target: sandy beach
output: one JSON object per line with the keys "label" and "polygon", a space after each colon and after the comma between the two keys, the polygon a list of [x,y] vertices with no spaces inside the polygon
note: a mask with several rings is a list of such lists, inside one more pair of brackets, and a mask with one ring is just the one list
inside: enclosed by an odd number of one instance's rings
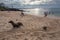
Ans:
{"label": "sandy beach", "polygon": [[[26,14],[23,16],[21,16],[21,12],[19,11],[0,11],[0,40],[60,40],[60,19],[55,18],[57,19],[53,18],[45,17],[40,17],[32,15]],[[20,28],[13,29],[12,25],[9,23],[7,23],[11,20],[15,22],[15,23],[20,22],[25,26],[21,26]],[[44,30],[43,27],[46,26],[47,28],[47,30]]]}

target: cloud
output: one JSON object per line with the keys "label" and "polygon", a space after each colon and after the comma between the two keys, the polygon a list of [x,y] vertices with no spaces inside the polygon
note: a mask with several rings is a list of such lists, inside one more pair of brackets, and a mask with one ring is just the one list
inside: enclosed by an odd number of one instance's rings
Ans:
{"label": "cloud", "polygon": [[47,5],[53,4],[54,7],[54,3],[55,4],[59,6],[60,2],[60,0],[0,0],[0,4],[2,2],[6,4],[9,4],[16,5],[14,4],[22,6],[23,5],[46,5],[49,4]]}
{"label": "cloud", "polygon": [[28,4],[32,5],[39,4],[45,4],[51,2],[53,0],[32,0],[34,1],[30,0],[26,1],[28,0],[24,0],[23,4]]}
{"label": "cloud", "polygon": [[20,2],[16,0],[0,0],[0,3],[2,3],[2,2],[6,4],[14,4],[16,2]]}
{"label": "cloud", "polygon": [[0,0],[0,3],[3,2],[6,4],[13,4],[17,2],[18,2],[18,3],[23,5],[23,4],[27,5],[28,4],[32,5],[39,4],[54,4],[52,3],[60,4],[60,0]]}

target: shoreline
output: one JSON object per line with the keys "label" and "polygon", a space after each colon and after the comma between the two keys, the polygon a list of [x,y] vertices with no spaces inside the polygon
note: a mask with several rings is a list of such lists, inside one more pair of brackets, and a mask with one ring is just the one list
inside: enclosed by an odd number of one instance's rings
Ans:
{"label": "shoreline", "polygon": [[[49,14],[46,18],[58,19],[60,19],[60,17],[58,16],[50,15]],[[41,15],[29,14],[27,15],[30,15],[40,17],[44,17],[43,13],[42,15]],[[27,14],[26,12],[25,14]]]}
{"label": "shoreline", "polygon": [[60,17],[59,16],[49,15],[46,17],[56,19],[60,19]]}
{"label": "shoreline", "polygon": [[[28,13],[30,14],[22,12],[25,14],[26,14],[39,17],[44,17],[44,14],[40,14]],[[60,19],[60,17],[58,16],[52,15],[48,15],[46,18],[58,19]],[[16,11],[10,11],[9,10],[9,14],[11,12],[11,13]],[[0,12],[4,13],[2,12],[8,12],[8,11],[0,11]],[[16,12],[20,13],[20,11],[18,11]]]}

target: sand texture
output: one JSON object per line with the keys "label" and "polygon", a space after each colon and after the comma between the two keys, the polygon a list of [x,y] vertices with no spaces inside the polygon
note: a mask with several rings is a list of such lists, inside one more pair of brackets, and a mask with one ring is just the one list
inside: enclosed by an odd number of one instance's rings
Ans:
{"label": "sand texture", "polygon": [[[46,17],[39,17],[31,15],[26,14],[23,16],[20,15],[22,14],[18,11],[9,11],[11,12],[6,11],[2,11],[2,13],[0,10],[0,40],[60,40],[60,19],[54,19]],[[22,26],[19,28],[17,28],[13,29],[13,26],[9,23],[7,23],[11,20],[15,22],[15,23],[19,22],[23,23],[24,26]],[[43,27],[46,26],[47,28],[47,30],[44,30]]]}

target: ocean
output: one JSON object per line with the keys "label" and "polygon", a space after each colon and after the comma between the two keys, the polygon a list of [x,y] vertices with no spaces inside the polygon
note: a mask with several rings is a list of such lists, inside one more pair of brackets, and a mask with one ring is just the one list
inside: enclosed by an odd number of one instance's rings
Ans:
{"label": "ocean", "polygon": [[53,16],[60,17],[60,8],[33,8],[35,9],[31,8],[33,9],[23,9],[25,12],[24,13],[30,14],[38,16],[44,16],[44,12],[47,12],[48,16]]}
{"label": "ocean", "polygon": [[[45,4],[43,5],[24,5],[20,6],[19,4],[17,5],[15,5],[11,6],[13,5],[8,5],[8,7],[13,8],[11,7],[16,8],[21,10],[22,8],[24,11],[24,13],[35,15],[40,16],[44,16],[44,12],[50,12],[50,14],[48,13],[49,16],[55,16],[60,17],[60,5],[55,4],[57,5],[54,4],[50,5]],[[6,4],[6,6],[7,6],[7,5]]]}

